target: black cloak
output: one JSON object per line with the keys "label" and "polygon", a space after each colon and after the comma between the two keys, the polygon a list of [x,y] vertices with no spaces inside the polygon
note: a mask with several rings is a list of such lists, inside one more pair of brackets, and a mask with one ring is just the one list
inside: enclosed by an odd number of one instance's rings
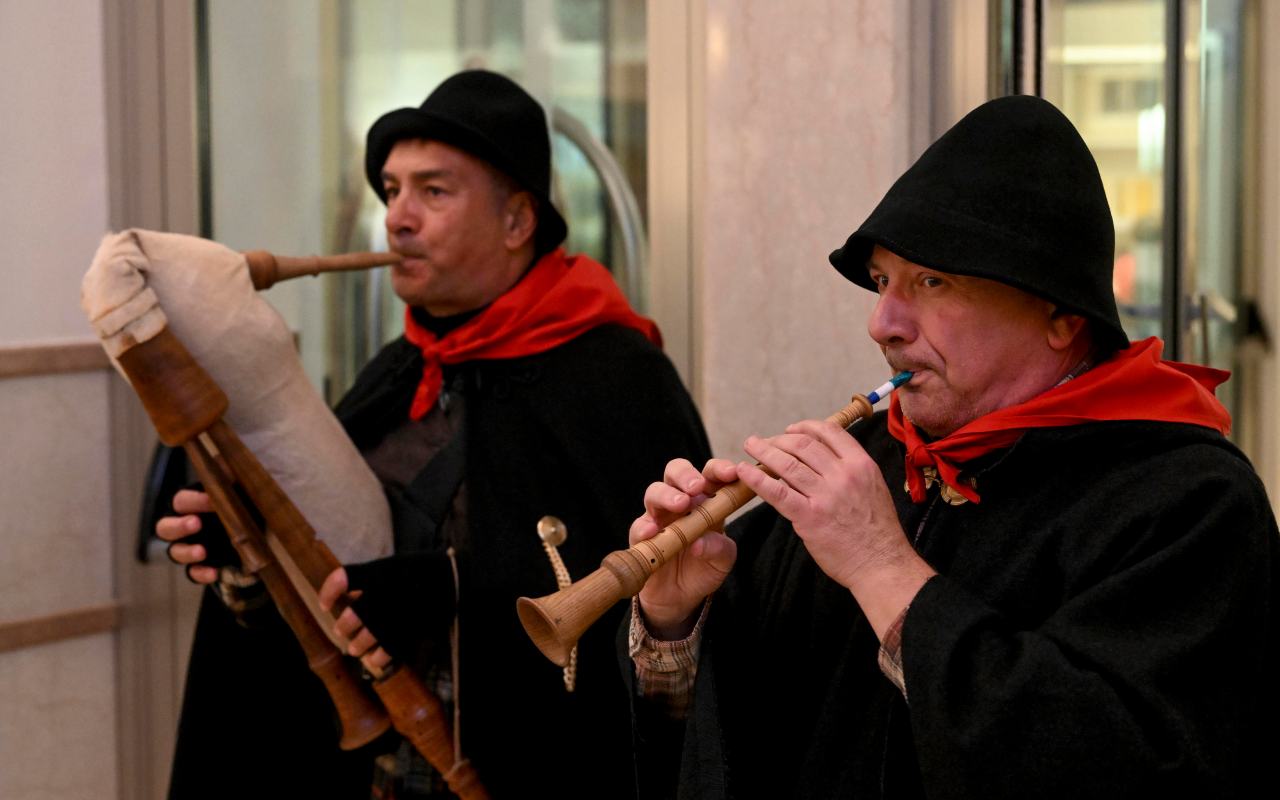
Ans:
{"label": "black cloak", "polygon": [[[560,669],[540,655],[522,630],[514,609],[517,596],[540,596],[556,590],[555,578],[534,528],[539,517],[552,513],[565,521],[570,537],[560,550],[571,576],[578,579],[596,568],[606,553],[626,546],[628,526],[639,511],[645,486],[661,477],[666,461],[680,456],[702,464],[710,450],[698,414],[668,359],[635,330],[603,325],[551,351],[515,359],[471,362],[446,369],[446,379],[463,381],[466,406],[465,450],[470,547],[458,554],[461,590],[463,748],[493,796],[628,797],[634,784],[626,691],[613,654],[612,637],[625,606],[621,604],[582,638],[577,691],[565,694]],[[323,687],[307,673],[300,650],[284,631],[241,629],[217,599],[207,593],[196,632],[174,764],[170,797],[368,797],[372,751],[338,752]],[[401,338],[386,347],[363,371],[335,412],[359,447],[368,447],[405,418],[423,367],[418,349]],[[452,601],[453,581],[448,559],[439,551],[418,558],[424,592]],[[426,632],[446,631],[453,607],[446,601],[409,612]]]}

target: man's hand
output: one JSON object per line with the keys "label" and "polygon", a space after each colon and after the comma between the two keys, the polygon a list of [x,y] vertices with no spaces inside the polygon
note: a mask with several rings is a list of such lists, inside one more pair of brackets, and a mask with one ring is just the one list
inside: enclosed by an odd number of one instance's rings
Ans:
{"label": "man's hand", "polygon": [[[335,620],[335,631],[348,641],[348,654],[354,657],[361,658],[367,666],[378,669],[383,669],[390,663],[391,657],[378,643],[375,637],[364,625],[352,607],[349,604]],[[360,591],[348,593],[348,577],[344,568],[339,567],[327,576],[318,593],[319,604],[324,611],[331,611],[339,597],[347,596],[349,600],[359,599]]]}
{"label": "man's hand", "polygon": [[156,533],[159,538],[170,543],[167,556],[177,564],[185,566],[188,577],[198,584],[213,584],[218,578],[218,568],[203,564],[208,554],[202,544],[190,544],[180,541],[199,532],[203,526],[199,514],[213,512],[208,493],[185,489],[174,494],[173,508],[180,516],[162,517],[156,524]]}
{"label": "man's hand", "polygon": [[[709,531],[652,575],[638,596],[648,630],[659,639],[677,640],[687,637],[696,622],[696,616],[704,600],[722,584],[736,557],[736,545],[721,531]],[[650,538],[698,504],[719,487],[736,479],[738,471],[730,461],[713,458],[700,473],[688,460],[678,459],[667,463],[663,482],[652,483],[644,493],[645,514],[635,520],[630,527],[629,541],[632,545]]]}
{"label": "man's hand", "polygon": [[784,434],[765,439],[749,437],[744,450],[777,475],[776,479],[752,464],[738,464],[738,474],[745,484],[788,519],[819,567],[834,580],[849,589],[880,636],[908,604],[925,581],[935,573],[914,550],[903,532],[880,468],[854,439],[832,422],[810,420],[790,425]]}

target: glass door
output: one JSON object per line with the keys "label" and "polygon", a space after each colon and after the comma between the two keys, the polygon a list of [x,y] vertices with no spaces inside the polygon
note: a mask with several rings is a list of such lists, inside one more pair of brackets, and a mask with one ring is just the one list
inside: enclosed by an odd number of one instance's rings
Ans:
{"label": "glass door", "polygon": [[1039,88],[1075,122],[1098,161],[1116,226],[1115,293],[1125,327],[1133,339],[1156,335],[1166,340],[1165,357],[1234,370],[1237,377],[1219,389],[1219,396],[1235,414],[1242,379],[1239,329],[1243,121],[1242,86],[1244,0],[1042,0],[1021,17],[1039,33]]}
{"label": "glass door", "polygon": [[1165,249],[1165,125],[1169,87],[1166,79],[1165,0],[1128,0],[1112,3],[1053,0],[1045,5],[1042,96],[1059,106],[1076,124],[1098,163],[1116,227],[1115,293],[1124,326],[1133,340],[1155,335],[1170,339],[1164,329]]}
{"label": "glass door", "polygon": [[1244,324],[1250,301],[1242,294],[1242,220],[1245,123],[1243,103],[1244,71],[1244,0],[1200,0],[1184,3],[1185,79],[1184,93],[1185,181],[1185,296],[1187,308],[1182,351],[1184,359],[1236,371],[1236,378],[1224,385],[1225,398],[1237,398],[1241,380],[1248,376],[1240,347],[1247,335]]}

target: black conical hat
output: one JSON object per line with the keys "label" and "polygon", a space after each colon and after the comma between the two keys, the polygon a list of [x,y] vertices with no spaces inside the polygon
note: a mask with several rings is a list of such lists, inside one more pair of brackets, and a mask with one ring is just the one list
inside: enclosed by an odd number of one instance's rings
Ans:
{"label": "black conical hat", "polygon": [[1105,349],[1126,347],[1129,340],[1120,323],[1113,293],[1114,227],[1096,162],[1074,126],[1056,107],[1041,98],[1023,95],[995,99],[977,107],[937,140],[895,183],[864,223],[830,257],[831,262],[848,280],[875,291],[865,265],[873,247],[879,245],[912,262],[944,272],[992,279],[1027,291],[1092,320],[1095,337]]}

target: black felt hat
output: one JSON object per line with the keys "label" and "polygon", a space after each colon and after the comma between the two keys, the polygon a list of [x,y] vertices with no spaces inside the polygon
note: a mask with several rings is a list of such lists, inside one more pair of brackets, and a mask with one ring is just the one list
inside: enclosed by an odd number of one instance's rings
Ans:
{"label": "black felt hat", "polygon": [[393,146],[403,139],[417,138],[443,142],[487,161],[536,196],[539,206],[536,245],[539,253],[548,252],[562,242],[567,234],[567,225],[550,200],[551,178],[551,151],[546,116],[541,106],[519,85],[502,75],[484,70],[469,70],[455,74],[440,84],[418,108],[404,108],[389,112],[378,119],[368,131],[366,150],[366,175],[374,191],[385,204],[386,198],[381,172]]}
{"label": "black felt hat", "polygon": [[900,177],[866,220],[829,259],[848,280],[875,291],[866,266],[873,247],[878,244],[907,260],[943,272],[992,279],[1045,298],[1060,307],[1090,318],[1096,342],[1105,349],[1124,348],[1129,341],[1119,320],[1113,292],[1114,226],[1096,163],[1074,126],[1056,107],[1041,98],[1023,95],[999,98],[977,107],[943,135]]}

